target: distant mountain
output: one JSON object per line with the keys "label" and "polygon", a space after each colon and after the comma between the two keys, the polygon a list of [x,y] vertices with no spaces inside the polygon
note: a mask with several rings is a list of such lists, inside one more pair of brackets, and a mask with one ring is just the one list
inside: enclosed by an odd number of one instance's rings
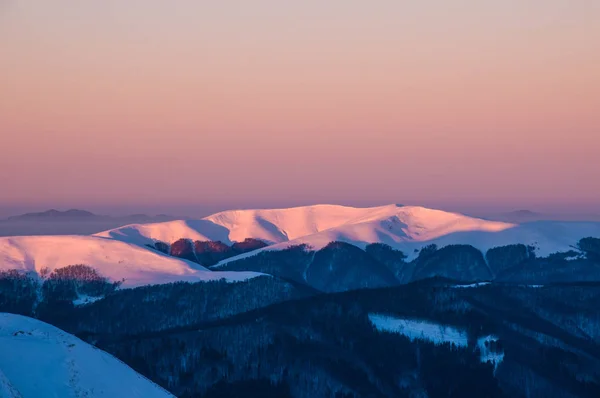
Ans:
{"label": "distant mountain", "polygon": [[138,222],[161,222],[175,219],[175,217],[162,214],[154,216],[143,214],[134,214],[125,216],[115,217],[95,214],[86,210],[72,209],[61,211],[53,209],[41,212],[35,212],[12,216],[0,221],[30,221],[34,222],[43,221],[115,221],[123,222],[125,221]]}
{"label": "distant mountain", "polygon": [[[600,397],[600,332],[598,311],[600,300],[600,223],[552,221],[509,222],[489,220],[415,206],[392,205],[368,208],[323,205],[288,209],[228,211],[197,220],[179,220],[147,224],[133,223],[90,236],[15,236],[0,238],[0,311],[33,316],[73,334],[124,361],[135,370],[180,397],[403,397]],[[121,378],[128,372],[106,360],[111,369],[100,368],[101,374],[90,382],[86,366],[96,367],[96,357],[73,356],[82,343],[61,335],[59,339],[45,329],[40,333],[17,319],[9,319],[5,328],[0,314],[0,396],[41,396],[38,380],[56,396],[120,396],[152,395]],[[104,375],[127,385],[120,391],[109,390],[104,384]],[[80,222],[30,222],[31,226],[89,224]],[[22,344],[22,339],[37,339],[34,349]],[[518,211],[515,216],[535,217],[532,211]]]}
{"label": "distant mountain", "polygon": [[[98,235],[138,244],[146,241],[157,240],[169,242],[176,237],[197,240],[219,240],[224,242],[249,238],[261,239],[272,244],[258,251],[282,250],[292,246],[305,245],[314,250],[320,250],[335,241],[345,242],[363,248],[370,244],[379,243],[388,245],[394,249],[404,252],[409,261],[417,257],[423,247],[434,244],[441,248],[450,245],[471,245],[484,253],[491,248],[517,244],[534,247],[537,256],[545,256],[557,252],[566,252],[574,248],[582,237],[600,237],[600,222],[539,221],[520,223],[486,220],[455,213],[415,206],[388,205],[374,208],[349,208],[341,206],[317,206],[293,209],[223,212],[198,221],[171,222],[138,226],[131,225],[124,228],[105,232]],[[229,262],[253,255],[258,252],[251,252],[222,261]]]}
{"label": "distant mountain", "polygon": [[134,398],[151,397],[174,397],[170,393],[139,374],[118,359],[55,327],[40,321],[14,314],[0,313],[0,390],[0,397],[12,398],[45,397],[130,397]]}
{"label": "distant mountain", "polygon": [[542,213],[529,210],[517,210],[511,212],[496,214],[486,215],[486,218],[493,220],[512,223],[522,223],[538,221],[569,221],[576,222],[574,221],[593,222],[600,222],[600,214],[587,213]]}
{"label": "distant mountain", "polygon": [[260,240],[269,244],[277,244],[307,240],[309,244],[322,248],[332,241],[338,240],[363,244],[380,242],[389,243],[411,240],[426,241],[456,232],[495,232],[514,227],[510,224],[474,218],[456,213],[452,213],[415,206],[394,205],[366,208],[359,208],[331,205],[320,205],[283,209],[261,210],[237,210],[218,213],[199,220],[181,220],[162,223],[139,225],[131,225],[103,232],[96,235],[142,245],[158,241],[170,243],[182,238],[203,241],[220,241],[226,243],[241,242],[248,238]]}
{"label": "distant mountain", "polygon": [[103,219],[107,217],[103,216],[100,216],[88,211],[76,209],[72,209],[64,211],[60,211],[53,209],[42,212],[37,212],[27,213],[7,218],[6,221],[36,221],[61,220],[76,220],[83,219],[88,220],[94,218],[99,218]]}
{"label": "distant mountain", "polygon": [[178,220],[159,224],[131,225],[103,232],[97,235],[143,245],[157,240],[170,243],[182,238],[204,241],[219,241],[230,244],[243,241],[247,238],[257,239],[270,244],[284,242],[342,225],[366,214],[376,208],[357,208],[333,205],[315,205],[285,209],[235,210],[221,212],[204,218],[200,220]]}
{"label": "distant mountain", "polygon": [[[215,270],[261,272],[294,281],[324,292],[342,291],[368,287],[391,286],[436,276],[441,276],[463,281],[479,281],[500,280],[513,282],[544,283],[561,281],[597,281],[600,276],[593,261],[584,259],[579,246],[581,238],[600,237],[600,223],[545,221],[518,223],[491,221],[423,207],[392,205],[370,208],[349,208],[341,206],[323,205],[289,209],[263,210],[242,210],[218,213],[200,220],[175,221],[142,225],[131,225],[97,234],[101,237],[153,248],[166,254],[195,262]],[[234,249],[242,239],[253,244],[239,254]],[[531,216],[533,212],[520,211],[521,216]]]}
{"label": "distant mountain", "polygon": [[[600,280],[588,263],[556,264],[553,256],[546,270],[536,271],[544,262],[529,263],[515,272],[510,270],[531,257],[546,258],[557,253],[566,259],[577,259],[583,255],[578,246],[582,238],[600,237],[600,223],[543,221],[518,224],[486,220],[423,207],[391,205],[369,208],[356,208],[328,205],[320,205],[288,209],[227,211],[198,220],[180,220],[146,224],[131,224],[90,236],[37,236],[0,238],[0,270],[14,270],[39,272],[46,267],[51,271],[71,265],[82,264],[92,267],[111,281],[125,280],[125,287],[177,281],[198,281],[220,279],[243,280],[263,273],[285,278],[324,292],[341,291],[360,288],[390,286],[435,276],[442,276],[460,280],[501,280],[554,281],[563,277],[573,279],[568,270],[581,269],[579,280]],[[507,248],[493,265],[485,259],[489,252],[501,248]],[[214,271],[233,271],[227,275]],[[526,275],[520,269],[528,270]]]}
{"label": "distant mountain", "polygon": [[[162,242],[169,245],[181,239],[187,239],[194,242],[221,242],[228,245],[248,239],[255,239],[269,244],[260,251],[282,250],[292,246],[305,245],[314,250],[322,249],[333,241],[346,242],[364,249],[368,244],[381,243],[404,252],[409,261],[415,258],[423,247],[434,244],[441,248],[450,245],[471,245],[484,253],[491,248],[517,244],[534,247],[538,256],[545,256],[557,252],[566,252],[572,249],[582,237],[600,237],[600,222],[537,221],[520,223],[486,220],[455,213],[415,206],[394,205],[366,208],[358,208],[330,205],[319,205],[286,209],[226,211],[212,215],[200,220],[180,220],[161,223],[133,224],[100,233],[96,235],[144,246]],[[259,251],[251,251],[240,256],[226,258],[223,262],[235,261],[255,254]],[[524,210],[517,213],[523,217],[534,217],[536,213]]]}
{"label": "distant mountain", "polygon": [[528,210],[518,210],[504,214],[505,218],[519,222],[527,221],[540,220],[544,218],[544,214],[535,212]]}
{"label": "distant mountain", "polygon": [[116,217],[95,214],[85,210],[73,209],[62,211],[52,209],[47,211],[28,213],[14,216],[0,220],[0,236],[37,235],[86,235],[130,224],[139,224],[171,221],[177,218],[175,217],[163,214],[154,216],[143,214],[138,214]]}

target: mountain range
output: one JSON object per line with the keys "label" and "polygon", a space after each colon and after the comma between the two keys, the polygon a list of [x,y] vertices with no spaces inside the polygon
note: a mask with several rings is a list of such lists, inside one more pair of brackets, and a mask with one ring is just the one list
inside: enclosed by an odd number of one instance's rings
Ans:
{"label": "mountain range", "polygon": [[[377,275],[376,286],[410,282],[421,275],[491,280],[501,273],[486,255],[495,253],[494,249],[516,247],[526,248],[527,255],[516,249],[520,256],[540,258],[563,252],[566,259],[584,258],[584,254],[578,247],[580,239],[600,236],[600,223],[543,221],[518,224],[486,220],[423,207],[392,205],[368,208],[358,208],[330,205],[318,205],[286,209],[225,211],[197,220],[178,220],[144,224],[132,224],[88,236],[20,236],[0,238],[0,269],[39,273],[43,270],[48,273],[69,265],[82,264],[92,267],[111,281],[120,281],[127,287],[176,281],[212,280],[222,278],[229,280],[244,279],[265,273],[305,283],[309,274],[327,279],[325,274],[338,275],[332,284],[340,280],[339,272],[347,276],[349,286],[358,287],[353,281],[361,275],[363,284],[371,280],[364,275]],[[425,266],[416,266],[435,247],[436,256]],[[288,263],[285,268],[270,263],[274,261],[279,264]],[[346,284],[332,290],[346,290]],[[95,217],[87,212],[81,217]],[[333,264],[343,268],[338,271]],[[321,290],[330,290],[324,285]],[[462,260],[452,260],[453,256]]]}
{"label": "mountain range", "polygon": [[38,222],[55,220],[66,221],[76,221],[105,220],[138,222],[145,221],[152,221],[156,222],[172,220],[175,217],[169,215],[161,214],[154,216],[143,214],[134,214],[118,217],[114,217],[103,215],[99,215],[85,210],[73,209],[62,211],[51,209],[46,211],[26,213],[9,217],[3,220],[0,220],[1,222],[12,221],[25,221]]}
{"label": "mountain range", "polygon": [[548,213],[536,212],[529,210],[523,209],[510,212],[497,214],[488,214],[484,216],[484,218],[494,220],[516,223],[520,223],[538,221],[592,221],[596,222],[600,221],[600,214],[592,213]]}
{"label": "mountain range", "polygon": [[143,214],[135,214],[124,216],[115,217],[96,214],[85,210],[73,209],[62,211],[52,209],[48,211],[27,213],[9,217],[4,219],[0,219],[0,236],[52,235],[92,234],[105,230],[133,223],[163,222],[176,219],[176,217],[163,214],[154,216]]}
{"label": "mountain range", "polygon": [[[470,397],[598,397],[600,390],[600,223],[552,221],[511,222],[495,221],[422,207],[393,205],[365,208],[324,205],[282,209],[224,211],[201,219],[129,224],[90,235],[11,236],[0,238],[0,311],[28,317],[0,314],[0,343],[29,352],[31,343],[22,343],[28,331],[56,327],[44,335],[61,336],[39,350],[42,368],[47,357],[69,364],[86,360],[95,368],[94,354],[75,354],[70,348],[88,343],[98,347],[178,397]],[[10,366],[20,369],[34,359],[26,354],[22,360],[14,355],[0,359],[0,392],[25,397],[37,395]],[[93,397],[112,387],[99,376],[93,385],[59,369],[54,373],[32,375],[58,394],[66,383],[73,383]],[[107,359],[105,374],[116,371],[135,379],[141,378]]]}
{"label": "mountain range", "polygon": [[[197,241],[218,241],[229,244],[250,238],[260,240],[268,245],[260,250],[280,250],[292,246],[303,245],[318,250],[335,241],[345,242],[363,248],[368,244],[381,243],[402,251],[412,260],[423,246],[435,244],[441,247],[456,244],[469,244],[484,252],[491,248],[515,244],[522,244],[535,247],[538,256],[545,256],[557,252],[564,252],[574,249],[580,238],[600,235],[600,222],[571,222],[543,221],[520,224],[486,220],[460,214],[414,206],[391,205],[368,208],[358,208],[329,205],[318,205],[290,209],[226,211],[209,216],[201,220],[182,220],[141,225],[130,225],[96,234],[100,236],[140,245],[146,245],[159,241],[171,244],[181,238]],[[253,252],[242,255],[246,257],[257,253]],[[237,260],[238,256],[225,262]]]}

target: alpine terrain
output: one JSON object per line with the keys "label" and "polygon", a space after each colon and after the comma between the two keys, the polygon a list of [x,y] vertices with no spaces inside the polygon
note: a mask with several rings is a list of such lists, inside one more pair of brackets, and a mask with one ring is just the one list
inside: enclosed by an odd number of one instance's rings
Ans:
{"label": "alpine terrain", "polygon": [[197,220],[179,220],[124,226],[91,235],[8,236],[0,238],[0,371],[0,393],[10,397],[71,396],[286,397],[599,397],[600,393],[600,223],[555,221],[504,222],[487,220],[439,210],[396,204],[369,208],[320,205],[286,209],[225,211]]}

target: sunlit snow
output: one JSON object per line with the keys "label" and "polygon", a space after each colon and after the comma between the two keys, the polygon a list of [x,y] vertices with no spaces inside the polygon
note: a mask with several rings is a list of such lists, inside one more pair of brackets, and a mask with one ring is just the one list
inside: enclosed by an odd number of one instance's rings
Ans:
{"label": "sunlit snow", "polygon": [[122,286],[127,287],[183,281],[194,282],[219,280],[223,279],[230,282],[243,281],[264,274],[253,272],[218,272],[210,271],[198,264],[162,254],[134,244],[93,236],[24,236],[20,237],[0,237],[0,271],[14,269],[22,271],[39,273],[44,269],[51,271],[57,268],[78,264],[87,265],[97,270],[99,274],[113,281],[123,281]]}

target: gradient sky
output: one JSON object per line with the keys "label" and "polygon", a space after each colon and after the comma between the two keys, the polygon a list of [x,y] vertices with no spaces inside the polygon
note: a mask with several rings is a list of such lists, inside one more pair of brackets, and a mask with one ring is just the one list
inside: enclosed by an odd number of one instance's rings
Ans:
{"label": "gradient sky", "polygon": [[594,0],[326,0],[280,1],[126,0],[79,1],[0,0],[0,205],[98,205],[214,204],[252,206],[326,202],[356,204],[399,203],[530,206],[569,205],[600,209],[600,1]]}

